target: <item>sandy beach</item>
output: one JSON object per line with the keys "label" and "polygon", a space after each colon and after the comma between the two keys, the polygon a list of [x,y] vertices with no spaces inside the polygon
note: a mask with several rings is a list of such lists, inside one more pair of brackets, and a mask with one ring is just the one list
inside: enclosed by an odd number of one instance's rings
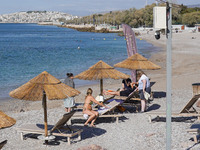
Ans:
{"label": "sandy beach", "polygon": [[[102,147],[102,149],[113,150],[130,150],[137,149],[135,150],[152,149],[150,150],[166,149],[166,123],[164,118],[159,121],[153,121],[151,124],[148,119],[148,115],[145,113],[134,113],[135,108],[127,107],[125,112],[123,114],[124,117],[120,118],[119,124],[111,122],[111,119],[98,119],[97,122],[96,128],[84,128],[83,126],[83,122],[74,122],[83,128],[82,138],[81,142],[76,139],[75,138],[69,147],[65,138],[57,138],[55,142],[48,146],[43,145],[43,141],[39,140],[36,138],[29,138],[23,141],[20,139],[20,135],[15,128],[25,124],[43,123],[43,110],[41,105],[41,101],[33,102],[11,99],[13,100],[4,101],[0,103],[0,109],[8,115],[16,119],[16,124],[9,128],[0,129],[0,142],[7,139],[8,143],[1,149],[5,150],[9,150],[13,149],[18,150],[23,150],[27,149],[36,150],[61,150],[68,149],[73,150],[94,144]],[[173,33],[172,36],[172,112],[179,112],[193,96],[192,84],[200,82],[199,74],[200,74],[198,67],[200,63],[200,43],[200,33],[192,33],[188,31],[184,31],[180,33]],[[146,31],[141,31],[141,36],[137,37],[138,38],[146,41],[160,48],[160,52],[153,55],[150,60],[163,68],[159,70],[149,70],[144,72],[151,78],[151,82],[156,82],[152,87],[152,91],[154,92],[154,99],[149,106],[148,111],[166,111],[166,36],[162,34],[159,40],[154,39],[154,32],[152,31],[147,34]],[[192,150],[196,150],[200,149],[200,144],[195,144],[192,138],[194,136],[186,132],[186,130],[191,128],[192,125],[200,125],[200,121],[193,117],[187,118],[172,118],[172,150],[184,150],[188,149]],[[54,125],[65,112],[62,99],[55,101],[48,101],[48,123]],[[77,103],[83,103],[87,88],[90,87],[94,90],[94,96],[97,96],[100,90],[99,88],[99,84],[76,88],[82,93],[80,95],[75,97]],[[108,79],[104,81],[104,89],[118,89],[121,85],[121,80],[112,80]]]}

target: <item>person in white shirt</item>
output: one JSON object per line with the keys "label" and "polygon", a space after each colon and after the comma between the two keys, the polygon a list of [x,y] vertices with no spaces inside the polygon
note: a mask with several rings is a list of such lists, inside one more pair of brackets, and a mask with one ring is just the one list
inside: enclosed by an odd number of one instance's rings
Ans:
{"label": "person in white shirt", "polygon": [[141,101],[141,110],[140,112],[142,113],[146,111],[146,100],[144,96],[145,91],[150,94],[151,92],[150,83],[149,79],[145,73],[143,71],[139,70],[138,72],[137,70],[137,76],[139,79],[137,83],[138,85],[139,94]]}

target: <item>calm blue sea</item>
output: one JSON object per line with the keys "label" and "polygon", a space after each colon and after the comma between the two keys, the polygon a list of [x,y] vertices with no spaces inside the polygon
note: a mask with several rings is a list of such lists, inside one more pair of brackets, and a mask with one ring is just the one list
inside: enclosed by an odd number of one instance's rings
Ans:
{"label": "calm blue sea", "polygon": [[[116,63],[121,61],[127,58],[126,42],[123,37],[118,36],[116,33],[101,33],[79,32],[75,30],[53,26],[42,26],[35,24],[0,24],[0,100],[4,99],[9,97],[9,92],[20,86],[39,74],[44,71],[48,72],[59,79],[64,79],[67,72],[71,72],[75,75],[89,68],[100,60],[102,60],[112,66]],[[156,53],[159,49],[148,43],[143,40],[137,40],[137,46],[140,54],[148,58],[150,57],[151,53]],[[91,84],[91,81],[75,80],[76,86],[80,86],[86,84]]]}

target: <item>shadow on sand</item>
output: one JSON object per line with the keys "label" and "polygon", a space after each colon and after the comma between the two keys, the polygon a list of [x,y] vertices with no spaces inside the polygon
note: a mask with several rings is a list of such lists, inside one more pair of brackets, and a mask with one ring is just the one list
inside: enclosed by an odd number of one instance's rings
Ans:
{"label": "shadow on sand", "polygon": [[148,112],[151,111],[156,110],[160,108],[160,105],[158,104],[154,104],[150,106],[149,106],[147,110]]}
{"label": "shadow on sand", "polygon": [[[180,122],[191,123],[196,122],[194,121],[198,118],[196,117],[172,117],[172,122]],[[166,122],[166,117],[160,117],[158,116],[154,118],[150,121],[155,122]]]}
{"label": "shadow on sand", "polygon": [[[83,132],[81,134],[81,140],[83,140],[94,137],[100,136],[106,133],[106,130],[96,127],[91,127],[87,126],[87,127],[79,125],[73,125],[73,127],[75,127],[79,129],[83,129]],[[48,141],[48,144],[45,144],[43,140],[41,143],[43,142],[43,145],[51,146],[55,146],[60,145],[60,141],[65,142],[67,143],[68,141],[67,142],[67,137],[56,136],[54,140],[52,140]],[[26,140],[28,138],[40,140],[38,138],[38,136],[41,134],[24,134]],[[77,136],[71,137],[71,144],[73,144],[79,142],[78,138],[78,134]]]}
{"label": "shadow on sand", "polygon": [[166,92],[160,91],[157,91],[153,92],[153,97],[156,98],[162,98],[166,97]]}

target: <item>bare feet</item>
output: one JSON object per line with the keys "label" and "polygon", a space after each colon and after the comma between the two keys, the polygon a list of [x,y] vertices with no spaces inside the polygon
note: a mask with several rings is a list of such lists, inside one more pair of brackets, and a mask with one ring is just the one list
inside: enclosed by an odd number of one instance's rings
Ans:
{"label": "bare feet", "polygon": [[105,95],[109,95],[109,93],[105,90],[103,90],[103,94]]}
{"label": "bare feet", "polygon": [[91,124],[90,127],[96,127],[96,126]]}

